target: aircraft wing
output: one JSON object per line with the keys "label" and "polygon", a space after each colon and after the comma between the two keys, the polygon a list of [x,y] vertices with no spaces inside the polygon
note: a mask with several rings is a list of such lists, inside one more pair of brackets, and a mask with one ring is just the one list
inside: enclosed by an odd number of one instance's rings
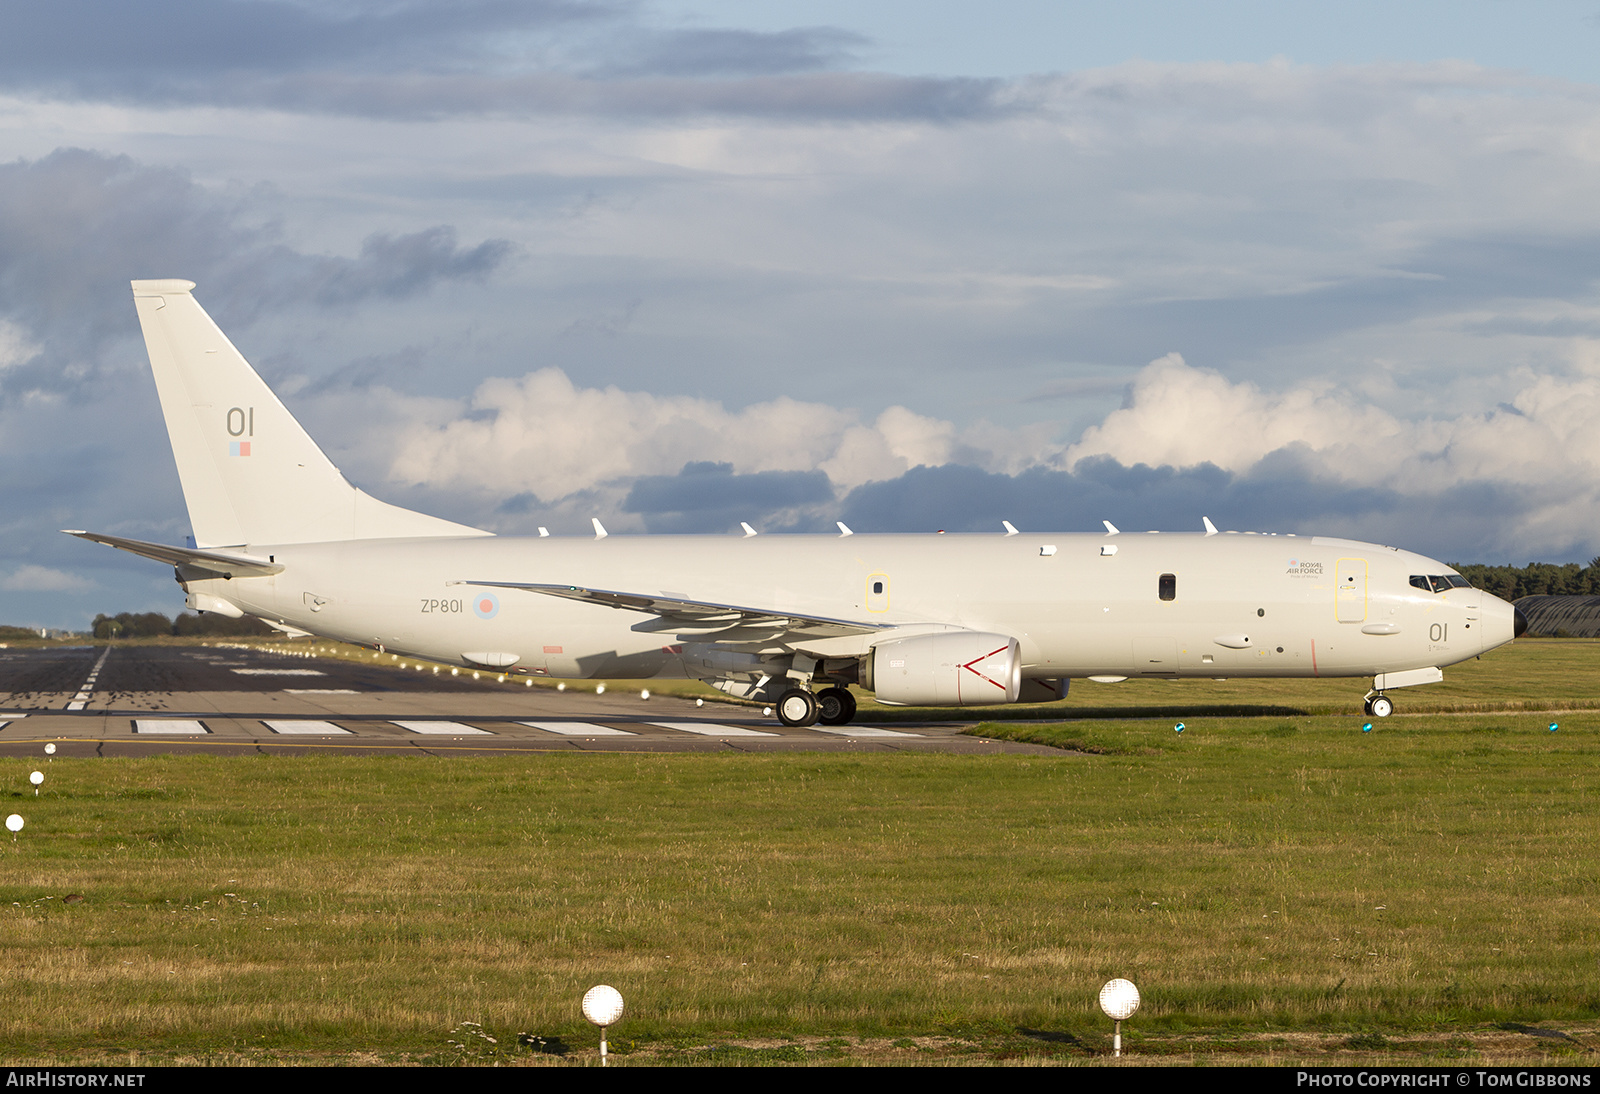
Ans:
{"label": "aircraft wing", "polygon": [[676,598],[662,595],[632,593],[566,585],[478,581],[465,581],[460,584],[523,590],[647,614],[655,618],[632,627],[636,631],[673,631],[707,641],[746,641],[781,637],[801,639],[862,635],[893,628],[894,624],[864,622]]}
{"label": "aircraft wing", "polygon": [[268,576],[283,571],[284,566],[270,560],[210,550],[183,548],[76,530],[62,530],[67,534],[127,551],[148,558],[175,566],[185,566],[210,571],[226,578]]}

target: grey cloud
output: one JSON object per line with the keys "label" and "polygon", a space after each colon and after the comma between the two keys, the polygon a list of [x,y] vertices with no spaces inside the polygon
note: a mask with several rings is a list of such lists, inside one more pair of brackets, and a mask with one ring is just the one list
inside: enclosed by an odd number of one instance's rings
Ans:
{"label": "grey cloud", "polygon": [[105,346],[134,337],[127,282],[134,277],[182,276],[208,285],[208,302],[222,322],[244,322],[265,307],[293,303],[343,306],[368,297],[398,298],[420,293],[443,281],[480,280],[504,263],[513,249],[506,240],[492,240],[463,248],[447,225],[404,235],[370,235],[357,257],[304,254],[279,243],[271,194],[256,190],[213,190],[195,184],[186,173],[77,149],[63,149],[39,160],[0,164],[0,317],[19,324],[44,349],[35,359],[0,373],[0,393],[62,390],[93,380]]}
{"label": "grey cloud", "polygon": [[734,29],[661,29],[642,22],[637,4],[510,0],[437,0],[331,9],[274,0],[180,0],[154,13],[114,0],[75,0],[47,5],[0,0],[0,88],[69,99],[128,101],[167,106],[193,103],[388,117],[429,118],[465,114],[623,113],[645,117],[710,114],[816,118],[964,118],[996,111],[1000,81],[916,79],[837,72],[867,40],[849,31],[821,26],[762,32]]}
{"label": "grey cloud", "polygon": [[7,32],[0,40],[0,69],[14,86],[71,86],[89,94],[147,92],[161,82],[254,71],[289,72],[335,64],[342,68],[403,64],[438,67],[454,60],[481,60],[491,39],[511,34],[528,35],[611,21],[627,10],[626,5],[532,0],[454,0],[345,8],[266,0],[172,0],[156,12],[113,0],[68,0],[44,5],[15,0],[0,0],[0,17]]}
{"label": "grey cloud", "polygon": [[[950,122],[1006,115],[1024,107],[1005,94],[1007,85],[1001,80],[963,78],[912,78],[859,73],[835,72],[721,79],[649,77],[610,80],[560,73],[501,76],[413,73],[376,77],[319,71],[289,78],[270,77],[233,79],[203,88],[203,97],[212,104],[417,120],[476,114],[533,117],[561,114],[656,119],[710,115],[802,121],[817,120],[858,121],[908,119]],[[139,97],[166,105],[190,100],[194,93],[151,93]]]}
{"label": "grey cloud", "polygon": [[736,475],[730,463],[690,462],[676,476],[647,476],[634,480],[621,509],[642,515],[650,532],[714,532],[737,526],[740,521],[758,521],[776,512],[833,501],[834,489],[823,471],[768,471]]}
{"label": "grey cloud", "polygon": [[869,40],[859,34],[830,27],[811,27],[765,33],[742,30],[708,30],[674,31],[649,35],[638,45],[636,58],[613,65],[610,75],[708,76],[736,76],[811,71],[838,66],[852,58],[853,51],[869,44]]}

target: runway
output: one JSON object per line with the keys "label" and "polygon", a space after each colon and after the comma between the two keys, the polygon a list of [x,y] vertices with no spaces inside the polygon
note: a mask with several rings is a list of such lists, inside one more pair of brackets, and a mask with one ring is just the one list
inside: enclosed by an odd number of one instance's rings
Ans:
{"label": "runway", "polygon": [[864,723],[841,727],[788,728],[752,707],[655,695],[640,697],[649,680],[597,694],[590,683],[564,690],[499,680],[494,672],[406,670],[390,655],[379,655],[371,663],[220,646],[89,645],[35,649],[0,649],[0,755],[41,755],[44,743],[55,742],[58,755],[118,756],[192,752],[343,752],[484,755],[511,752],[863,752],[932,751],[977,754],[1020,753],[1060,756],[1059,750],[967,735],[971,723]]}

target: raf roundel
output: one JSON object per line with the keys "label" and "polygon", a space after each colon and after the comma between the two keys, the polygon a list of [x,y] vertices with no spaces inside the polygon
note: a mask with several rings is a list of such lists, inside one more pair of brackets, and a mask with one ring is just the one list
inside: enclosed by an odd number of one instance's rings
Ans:
{"label": "raf roundel", "polygon": [[473,601],[473,611],[479,619],[491,619],[495,617],[500,607],[498,599],[492,592],[481,592],[476,595]]}

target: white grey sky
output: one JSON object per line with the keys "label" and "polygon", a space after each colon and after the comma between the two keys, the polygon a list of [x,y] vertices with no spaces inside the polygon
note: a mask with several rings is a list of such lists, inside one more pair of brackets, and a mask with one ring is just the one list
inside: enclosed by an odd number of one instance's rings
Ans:
{"label": "white grey sky", "polygon": [[1047,527],[1222,525],[1378,538],[1460,561],[1583,560],[1598,553],[1595,421],[1600,412],[1600,3],[1259,4],[528,2],[469,0],[304,6],[279,0],[177,0],[160,22],[109,0],[68,0],[52,6],[0,3],[0,368],[0,621],[78,626],[99,610],[179,608],[169,573],[55,534],[78,526],[178,542],[188,530],[126,287],[130,277],[188,276],[207,306],[351,477],[382,497],[502,531],[583,529],[597,513],[615,530],[723,531],[744,518],[770,530],[824,528],[840,515],[862,530]]}

